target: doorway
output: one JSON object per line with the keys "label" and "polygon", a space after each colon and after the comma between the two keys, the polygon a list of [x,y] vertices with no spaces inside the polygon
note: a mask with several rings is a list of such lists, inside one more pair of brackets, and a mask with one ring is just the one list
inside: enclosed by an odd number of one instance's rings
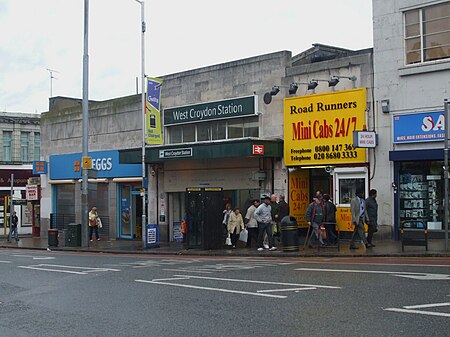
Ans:
{"label": "doorway", "polygon": [[141,238],[142,228],[142,205],[139,186],[121,184],[119,188],[119,197],[120,203],[118,220],[118,238],[129,239],[136,239]]}

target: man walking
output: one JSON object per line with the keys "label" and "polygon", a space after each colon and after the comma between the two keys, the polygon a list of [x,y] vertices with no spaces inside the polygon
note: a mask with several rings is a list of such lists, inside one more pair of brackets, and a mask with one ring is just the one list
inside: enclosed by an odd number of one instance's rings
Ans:
{"label": "man walking", "polygon": [[323,214],[322,201],[318,198],[314,197],[312,203],[310,203],[307,209],[306,214],[306,220],[308,224],[312,228],[312,232],[308,240],[308,247],[313,249],[312,241],[312,237],[315,236],[316,240],[318,240],[321,246],[325,245],[323,240],[318,231],[319,227],[323,221]]}
{"label": "man walking", "polygon": [[274,245],[273,231],[272,228],[271,202],[271,198],[267,196],[263,199],[263,203],[256,209],[255,214],[255,218],[258,223],[258,232],[257,251],[264,251],[263,244],[264,234],[267,234],[268,239],[269,243],[269,250],[272,251],[278,249]]}
{"label": "man walking", "polygon": [[255,214],[254,214],[257,208],[259,207],[260,203],[258,199],[255,199],[247,210],[244,221],[246,225],[248,232],[248,236],[247,241],[246,248],[251,248],[252,243],[253,239],[257,242],[258,236],[258,224],[255,218]]}
{"label": "man walking", "polygon": [[365,209],[364,190],[359,188],[356,192],[356,197],[351,200],[351,207],[350,205],[351,212],[352,224],[354,227],[355,225],[350,244],[350,249],[358,249],[355,245],[355,240],[358,235],[360,241],[361,239],[367,248],[371,247],[373,246],[369,245],[365,236],[364,220],[365,218]]}
{"label": "man walking", "polygon": [[15,211],[13,211],[12,220],[9,232],[7,239],[8,242],[12,241],[11,240],[12,235],[14,234],[14,237],[16,241],[19,241],[18,232],[17,225],[18,227],[18,221],[19,221]]}
{"label": "man walking", "polygon": [[377,221],[378,205],[376,200],[377,194],[377,190],[371,189],[369,192],[369,197],[365,201],[366,206],[365,219],[366,223],[368,226],[368,233],[367,240],[369,247],[375,247],[372,241],[374,233],[378,231],[377,228]]}

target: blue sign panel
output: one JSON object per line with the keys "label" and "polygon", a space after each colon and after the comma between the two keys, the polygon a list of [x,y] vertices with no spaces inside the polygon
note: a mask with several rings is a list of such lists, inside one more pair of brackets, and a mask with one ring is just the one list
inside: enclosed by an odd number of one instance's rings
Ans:
{"label": "blue sign panel", "polygon": [[444,111],[439,111],[437,112],[431,112],[400,115],[395,115],[393,118],[393,142],[396,143],[423,142],[434,141],[440,141],[444,140],[445,120]]}
{"label": "blue sign panel", "polygon": [[[142,164],[119,164],[119,151],[99,151],[97,152],[89,152],[89,156],[92,157],[92,168],[98,171],[98,178],[139,177],[142,175]],[[50,180],[71,179],[81,179],[81,172],[80,165],[82,157],[81,153],[77,153],[73,154],[57,155],[50,156]]]}
{"label": "blue sign panel", "polygon": [[33,164],[33,174],[47,174],[47,162],[45,161],[34,161]]}

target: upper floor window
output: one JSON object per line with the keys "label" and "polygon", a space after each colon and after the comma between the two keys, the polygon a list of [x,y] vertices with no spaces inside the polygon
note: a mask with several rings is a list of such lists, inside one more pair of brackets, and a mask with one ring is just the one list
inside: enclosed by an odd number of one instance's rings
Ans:
{"label": "upper floor window", "polygon": [[40,134],[39,132],[35,132],[34,135],[34,160],[36,161],[40,160]]}
{"label": "upper floor window", "polygon": [[420,63],[440,59],[450,58],[450,2],[449,2],[404,12],[405,36],[405,48],[406,64]]}
{"label": "upper floor window", "polygon": [[22,162],[26,162],[30,161],[29,154],[29,141],[30,133],[28,132],[21,132],[21,160]]}
{"label": "upper floor window", "polygon": [[12,132],[10,131],[3,131],[3,140],[2,151],[3,149],[2,156],[2,160],[5,161],[12,161],[13,144],[12,141]]}
{"label": "upper floor window", "polygon": [[249,117],[247,118],[240,118],[207,122],[194,123],[167,127],[167,129],[169,136],[169,144],[194,142],[231,139],[247,137],[259,137],[259,126],[258,117]]}

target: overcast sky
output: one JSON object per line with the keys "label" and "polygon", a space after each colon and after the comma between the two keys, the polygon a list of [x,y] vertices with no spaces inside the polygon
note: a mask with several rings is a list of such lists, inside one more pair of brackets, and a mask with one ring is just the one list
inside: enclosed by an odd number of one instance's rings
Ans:
{"label": "overcast sky", "polygon": [[[145,0],[146,44],[146,74],[150,76],[160,76],[282,50],[291,50],[294,55],[311,47],[313,43],[321,43],[355,50],[372,47],[372,0],[235,0],[219,1],[197,0]],[[82,98],[83,40],[84,0],[0,0],[0,111],[17,112],[42,112],[48,110],[48,99],[50,95],[50,74],[47,69],[55,70],[52,88],[53,96],[64,96]],[[89,99],[101,100],[124,96],[136,93],[136,78],[141,74],[141,6],[134,0],[89,0]]]}

